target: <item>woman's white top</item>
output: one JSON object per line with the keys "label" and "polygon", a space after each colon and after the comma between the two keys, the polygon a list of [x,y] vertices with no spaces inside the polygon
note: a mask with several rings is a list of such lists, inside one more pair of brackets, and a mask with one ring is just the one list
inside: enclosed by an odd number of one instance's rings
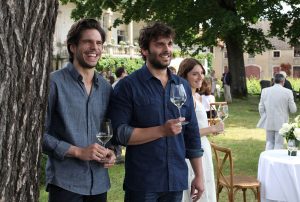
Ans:
{"label": "woman's white top", "polygon": [[[210,103],[214,103],[215,101],[215,97],[212,95],[202,95],[202,105],[204,106],[205,110],[206,111],[210,111]],[[216,110],[215,108],[214,110]]]}

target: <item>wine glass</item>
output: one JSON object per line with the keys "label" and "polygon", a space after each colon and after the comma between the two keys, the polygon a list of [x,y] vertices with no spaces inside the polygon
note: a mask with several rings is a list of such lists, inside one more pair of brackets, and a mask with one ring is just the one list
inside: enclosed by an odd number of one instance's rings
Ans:
{"label": "wine glass", "polygon": [[[187,98],[187,97],[183,84],[171,84],[170,97],[171,102],[178,108],[179,113],[179,117],[181,117],[181,114],[180,109],[185,102]],[[181,122],[181,125],[184,125],[190,123],[186,121],[183,122]]]}
{"label": "wine glass", "polygon": [[[228,106],[227,104],[223,104],[219,105],[219,106],[217,110],[217,115],[219,119],[220,119],[223,123],[225,119],[228,118],[229,115]],[[223,134],[225,134],[225,131],[223,131]]]}
{"label": "wine glass", "polygon": [[225,119],[228,118],[229,115],[228,106],[227,104],[222,104],[218,107],[217,111],[218,117],[224,122]]}
{"label": "wine glass", "polygon": [[100,132],[96,134],[96,137],[101,145],[104,147],[105,147],[106,143],[112,138],[113,134],[112,126],[111,124],[111,120],[109,119],[105,119],[102,123],[101,125]]}

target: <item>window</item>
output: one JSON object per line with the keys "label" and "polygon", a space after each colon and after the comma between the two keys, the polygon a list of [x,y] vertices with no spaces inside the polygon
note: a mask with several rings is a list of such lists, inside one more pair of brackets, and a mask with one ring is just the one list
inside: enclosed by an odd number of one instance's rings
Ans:
{"label": "window", "polygon": [[117,30],[117,39],[119,41],[117,41],[119,45],[120,41],[126,42],[125,41],[125,31],[123,30]]}
{"label": "window", "polygon": [[300,57],[300,46],[296,46],[295,48],[294,46],[294,57]]}
{"label": "window", "polygon": [[273,57],[276,58],[280,57],[280,51],[273,51]]}
{"label": "window", "polygon": [[248,54],[248,58],[254,58],[255,56],[255,54]]}
{"label": "window", "polygon": [[300,78],[300,66],[294,66],[293,69],[293,77],[296,78]]}

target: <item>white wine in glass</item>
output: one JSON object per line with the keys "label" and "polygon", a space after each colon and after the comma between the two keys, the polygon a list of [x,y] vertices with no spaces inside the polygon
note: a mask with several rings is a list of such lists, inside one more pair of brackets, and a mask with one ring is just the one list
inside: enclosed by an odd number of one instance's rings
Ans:
{"label": "white wine in glass", "polygon": [[101,125],[100,132],[96,134],[96,136],[100,144],[101,144],[104,148],[107,143],[112,137],[113,136],[113,132],[111,122],[109,119],[105,119],[102,123]]}
{"label": "white wine in glass", "polygon": [[[185,90],[183,84],[177,84],[179,85],[173,84],[171,84],[170,95],[170,100],[178,109],[179,113],[179,117],[181,117],[181,113],[180,110],[183,104],[185,103],[187,98]],[[189,123],[188,121],[183,121],[185,122],[181,122],[181,125],[185,125]]]}
{"label": "white wine in glass", "polygon": [[227,104],[222,104],[218,107],[217,111],[218,117],[223,121],[227,118],[228,118],[229,115],[228,106]]}
{"label": "white wine in glass", "polygon": [[[219,119],[220,119],[223,123],[225,119],[228,118],[229,115],[228,106],[227,104],[222,104],[218,107],[217,111],[217,115]],[[221,132],[224,134],[225,134],[225,131]]]}

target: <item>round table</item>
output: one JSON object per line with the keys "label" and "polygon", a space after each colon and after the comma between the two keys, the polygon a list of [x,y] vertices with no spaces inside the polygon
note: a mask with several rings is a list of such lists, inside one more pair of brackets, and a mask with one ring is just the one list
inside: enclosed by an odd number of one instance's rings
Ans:
{"label": "round table", "polygon": [[261,183],[261,202],[273,201],[294,202],[300,202],[300,152],[299,150],[297,156],[288,156],[288,150],[268,150],[261,153],[259,158],[258,171],[258,179]]}

